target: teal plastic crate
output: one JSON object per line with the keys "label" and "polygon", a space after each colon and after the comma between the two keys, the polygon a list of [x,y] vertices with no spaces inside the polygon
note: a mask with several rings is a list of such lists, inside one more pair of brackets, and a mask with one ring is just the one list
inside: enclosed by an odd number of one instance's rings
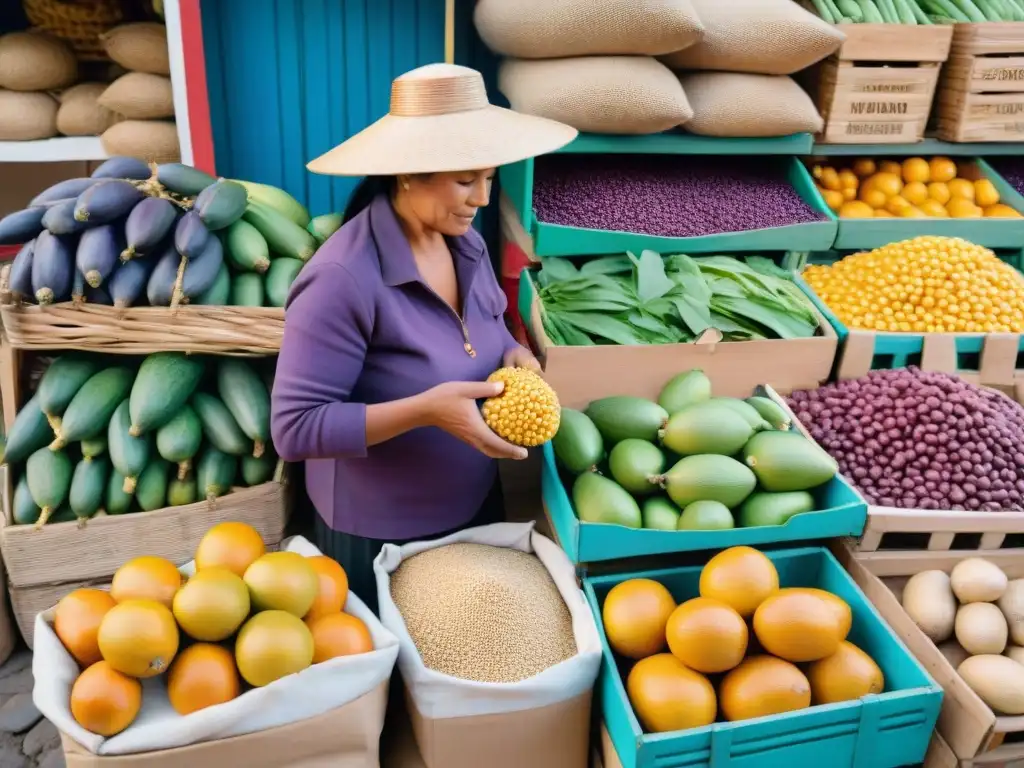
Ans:
{"label": "teal plastic crate", "polygon": [[[991,248],[1020,248],[1024,240],[1024,218],[987,218],[965,219],[943,218],[897,218],[867,219],[839,218],[829,209],[828,216],[837,222],[837,232],[833,247],[840,250],[869,249],[924,235],[957,237]],[[982,175],[993,183],[1000,196],[1000,201],[1024,213],[1024,198],[983,159],[972,158]],[[814,193],[822,206],[825,202],[816,187]]]}
{"label": "teal plastic crate", "polygon": [[834,557],[825,548],[814,547],[764,552],[775,564],[783,587],[819,587],[839,596],[851,606],[854,622],[848,639],[874,658],[885,676],[885,692],[852,701],[734,723],[719,722],[707,727],[662,734],[644,734],[625,692],[624,673],[608,644],[601,620],[604,598],[615,585],[630,578],[647,578],[662,582],[679,602],[698,596],[701,566],[583,578],[583,588],[597,621],[603,645],[602,668],[598,686],[603,719],[624,768],[793,768],[818,765],[833,768],[894,768],[923,762],[941,705],[943,692],[893,632]]}
{"label": "teal plastic crate", "polygon": [[[634,233],[571,227],[545,223],[537,220],[532,207],[534,168],[532,159],[500,168],[501,185],[515,208],[525,229],[533,239],[534,253],[540,257],[614,254],[651,249],[664,253],[725,253],[798,250],[826,250],[833,245],[838,227],[836,218],[830,213],[805,166],[794,157],[778,158],[785,166],[787,178],[801,198],[824,218],[820,221],[741,232],[724,233],[698,237],[660,237]],[[760,163],[772,161],[759,158]]]}
{"label": "teal plastic crate", "polygon": [[681,131],[671,131],[652,135],[627,136],[592,134],[581,134],[574,141],[557,151],[561,153],[594,154],[663,154],[686,155],[742,155],[749,156],[772,155],[809,155],[813,146],[813,136],[807,132],[778,137],[744,138],[699,136]]}
{"label": "teal plastic crate", "polygon": [[827,484],[813,491],[818,511],[794,515],[785,525],[738,528],[721,531],[665,531],[646,529],[634,529],[615,524],[581,522],[576,515],[570,495],[572,478],[562,478],[552,447],[550,443],[543,446],[542,497],[560,544],[575,565],[634,557],[703,550],[717,550],[739,545],[761,545],[786,542],[821,540],[834,537],[859,536],[863,533],[867,517],[867,503],[846,480],[838,475]]}

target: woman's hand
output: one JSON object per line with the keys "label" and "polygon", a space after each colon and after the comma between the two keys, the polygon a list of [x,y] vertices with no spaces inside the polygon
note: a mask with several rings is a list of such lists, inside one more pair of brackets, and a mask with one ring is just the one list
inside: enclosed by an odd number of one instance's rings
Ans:
{"label": "woman's hand", "polygon": [[505,352],[503,363],[505,367],[516,367],[525,368],[537,373],[541,373],[541,366],[533,354],[527,349],[519,345],[517,345]]}
{"label": "woman's hand", "polygon": [[511,444],[501,438],[487,426],[477,404],[477,400],[497,396],[502,392],[504,385],[500,383],[476,382],[446,382],[430,389],[422,395],[427,424],[440,428],[472,446],[489,457],[499,459],[525,459],[528,455],[526,449]]}

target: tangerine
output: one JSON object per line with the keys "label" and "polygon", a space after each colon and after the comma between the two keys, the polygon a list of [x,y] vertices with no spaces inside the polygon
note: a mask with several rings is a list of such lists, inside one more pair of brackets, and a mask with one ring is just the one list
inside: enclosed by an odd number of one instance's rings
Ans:
{"label": "tangerine", "polygon": [[334,560],[326,556],[321,555],[307,558],[307,562],[311,565],[318,578],[318,590],[312,606],[304,618],[308,621],[325,615],[340,613],[344,608],[347,600],[349,588],[348,577],[343,567]]}
{"label": "tangerine", "polygon": [[265,554],[266,550],[262,537],[251,525],[239,522],[226,522],[214,526],[207,531],[200,541],[195,554],[195,565],[197,572],[212,567],[225,567],[240,577],[244,576],[246,569],[254,562]]}
{"label": "tangerine", "polygon": [[666,629],[667,641],[672,654],[690,668],[705,674],[724,672],[733,668],[741,662],[746,652],[749,636],[747,625],[736,610],[722,601],[700,596],[683,603],[670,616]]}
{"label": "tangerine", "polygon": [[99,589],[85,588],[73,591],[60,600],[56,606],[53,625],[55,633],[65,647],[83,669],[102,660],[97,638],[100,625],[104,617],[117,604],[108,592]]}
{"label": "tangerine", "polygon": [[313,638],[314,648],[312,663],[317,664],[337,657],[367,653],[374,649],[373,641],[369,630],[365,623],[357,617],[344,613],[334,613],[306,621]]}
{"label": "tangerine", "polygon": [[126,563],[114,573],[110,593],[117,604],[127,600],[152,600],[171,608],[174,596],[182,582],[181,574],[173,563],[163,558],[151,556],[141,556]]}
{"label": "tangerine", "polygon": [[250,598],[248,589],[242,579],[231,571],[222,567],[211,567],[196,573],[176,594],[173,603],[173,615],[183,631],[196,640],[207,642],[219,642],[234,634],[246,619],[250,611]]}
{"label": "tangerine", "polygon": [[98,645],[104,659],[117,671],[135,678],[149,678],[163,673],[174,659],[179,646],[179,634],[178,627],[170,610],[162,604],[151,600],[127,600],[112,608],[103,619],[98,632]]}
{"label": "tangerine", "polygon": [[717,707],[716,695],[713,687],[706,677],[688,668],[672,654],[664,653],[648,657],[634,665],[627,678],[626,685],[628,697],[639,720],[647,732],[658,733],[708,726],[715,720]]}
{"label": "tangerine", "polygon": [[658,582],[650,579],[629,579],[614,586],[606,596],[602,610],[604,628],[610,646],[617,653],[625,657],[638,660],[663,651],[666,646],[666,625],[676,606],[676,602],[667,588]]}
{"label": "tangerine", "polygon": [[187,715],[205,708],[230,701],[239,696],[241,684],[234,657],[230,651],[220,646],[208,643],[197,643],[183,650],[169,670],[167,681],[168,695],[171,705],[178,714]]}
{"label": "tangerine", "polygon": [[754,615],[753,627],[761,645],[768,653],[794,663],[815,661],[835,653],[842,639],[842,618],[833,605],[816,595],[805,591],[787,591],[768,598],[758,608]]}
{"label": "tangerine", "polygon": [[808,666],[807,675],[811,688],[813,699],[816,704],[828,704],[854,700],[870,694],[880,694],[884,689],[884,677],[882,671],[870,656],[858,647],[844,640],[835,653]]}
{"label": "tangerine", "polygon": [[72,687],[70,697],[70,708],[75,721],[85,729],[100,736],[111,737],[125,730],[135,719],[141,707],[142,699],[142,687],[140,682],[115,670],[107,661],[99,661],[89,667],[79,675]]}
{"label": "tangerine", "polygon": [[700,596],[719,600],[731,606],[744,618],[751,616],[760,604],[779,589],[778,573],[772,561],[761,552],[748,546],[737,546],[722,551],[710,559],[701,572],[699,586]]}
{"label": "tangerine", "polygon": [[809,681],[795,665],[772,656],[753,656],[745,660],[723,678],[719,691],[719,701],[723,717],[729,721],[745,720],[807,708],[811,702],[811,691]]}

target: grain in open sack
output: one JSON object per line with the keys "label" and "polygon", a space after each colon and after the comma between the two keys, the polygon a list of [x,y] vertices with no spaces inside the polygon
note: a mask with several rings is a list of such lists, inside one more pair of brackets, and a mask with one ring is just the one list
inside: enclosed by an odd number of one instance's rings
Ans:
{"label": "grain in open sack", "polygon": [[171,79],[166,76],[142,72],[129,72],[110,84],[99,98],[100,105],[129,119],[137,119],[142,120],[174,117],[175,114]]}
{"label": "grain in open sack", "polygon": [[180,148],[176,125],[173,121],[151,120],[125,120],[110,127],[101,135],[101,142],[105,151],[111,155],[124,155],[138,157],[151,162],[176,162],[180,160]]}
{"label": "grain in open sack", "polygon": [[687,122],[693,114],[679,80],[670,70],[653,58],[641,56],[604,56],[543,60],[506,59],[499,68],[499,86],[514,110],[563,122],[584,132],[608,134],[647,134],[660,132]]}
{"label": "grain in open sack", "polygon": [[108,128],[123,119],[114,112],[100,105],[98,99],[108,86],[104,83],[89,82],[78,84],[62,92],[59,97],[60,105],[55,119],[58,132],[66,136],[99,136]]}
{"label": "grain in open sack", "polygon": [[793,74],[834,53],[843,43],[845,35],[833,26],[789,0],[691,0],[706,30],[697,44],[664,57],[663,61],[674,69],[713,70],[787,75]]}
{"label": "grain in open sack", "polygon": [[531,59],[542,59],[602,54],[659,55],[680,50],[700,40],[703,28],[690,0],[478,0],[474,13],[476,27],[482,39],[494,51],[507,56]]}
{"label": "grain in open sack", "polygon": [[695,134],[720,137],[772,137],[804,132],[817,133],[823,128],[823,121],[811,97],[790,76],[723,72],[680,73],[680,80],[692,107],[695,116],[685,126],[686,130]]}
{"label": "grain in open sack", "polygon": [[17,91],[40,91],[58,89],[69,85],[77,79],[78,65],[74,52],[66,43],[48,34],[36,32],[15,32],[0,37],[0,88]]}
{"label": "grain in open sack", "polygon": [[513,549],[473,543],[454,543],[419,553],[402,562],[390,578],[391,596],[426,667],[460,679],[507,684],[527,679],[578,654],[571,615],[549,572],[536,556]]}
{"label": "grain in open sack", "polygon": [[58,102],[47,93],[0,90],[0,140],[9,141],[26,141],[50,138],[57,135],[56,119],[58,108]]}
{"label": "grain in open sack", "polygon": [[117,26],[101,36],[105,50],[111,59],[128,70],[161,75],[170,75],[170,68],[166,27],[162,24],[151,22],[138,22]]}

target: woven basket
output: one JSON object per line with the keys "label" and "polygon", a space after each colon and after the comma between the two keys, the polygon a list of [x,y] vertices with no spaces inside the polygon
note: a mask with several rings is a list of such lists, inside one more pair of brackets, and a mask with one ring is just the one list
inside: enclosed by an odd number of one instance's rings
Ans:
{"label": "woven basket", "polygon": [[109,60],[99,36],[126,20],[121,0],[23,0],[23,6],[27,17],[33,26],[65,41],[74,49],[79,59],[86,61]]}

